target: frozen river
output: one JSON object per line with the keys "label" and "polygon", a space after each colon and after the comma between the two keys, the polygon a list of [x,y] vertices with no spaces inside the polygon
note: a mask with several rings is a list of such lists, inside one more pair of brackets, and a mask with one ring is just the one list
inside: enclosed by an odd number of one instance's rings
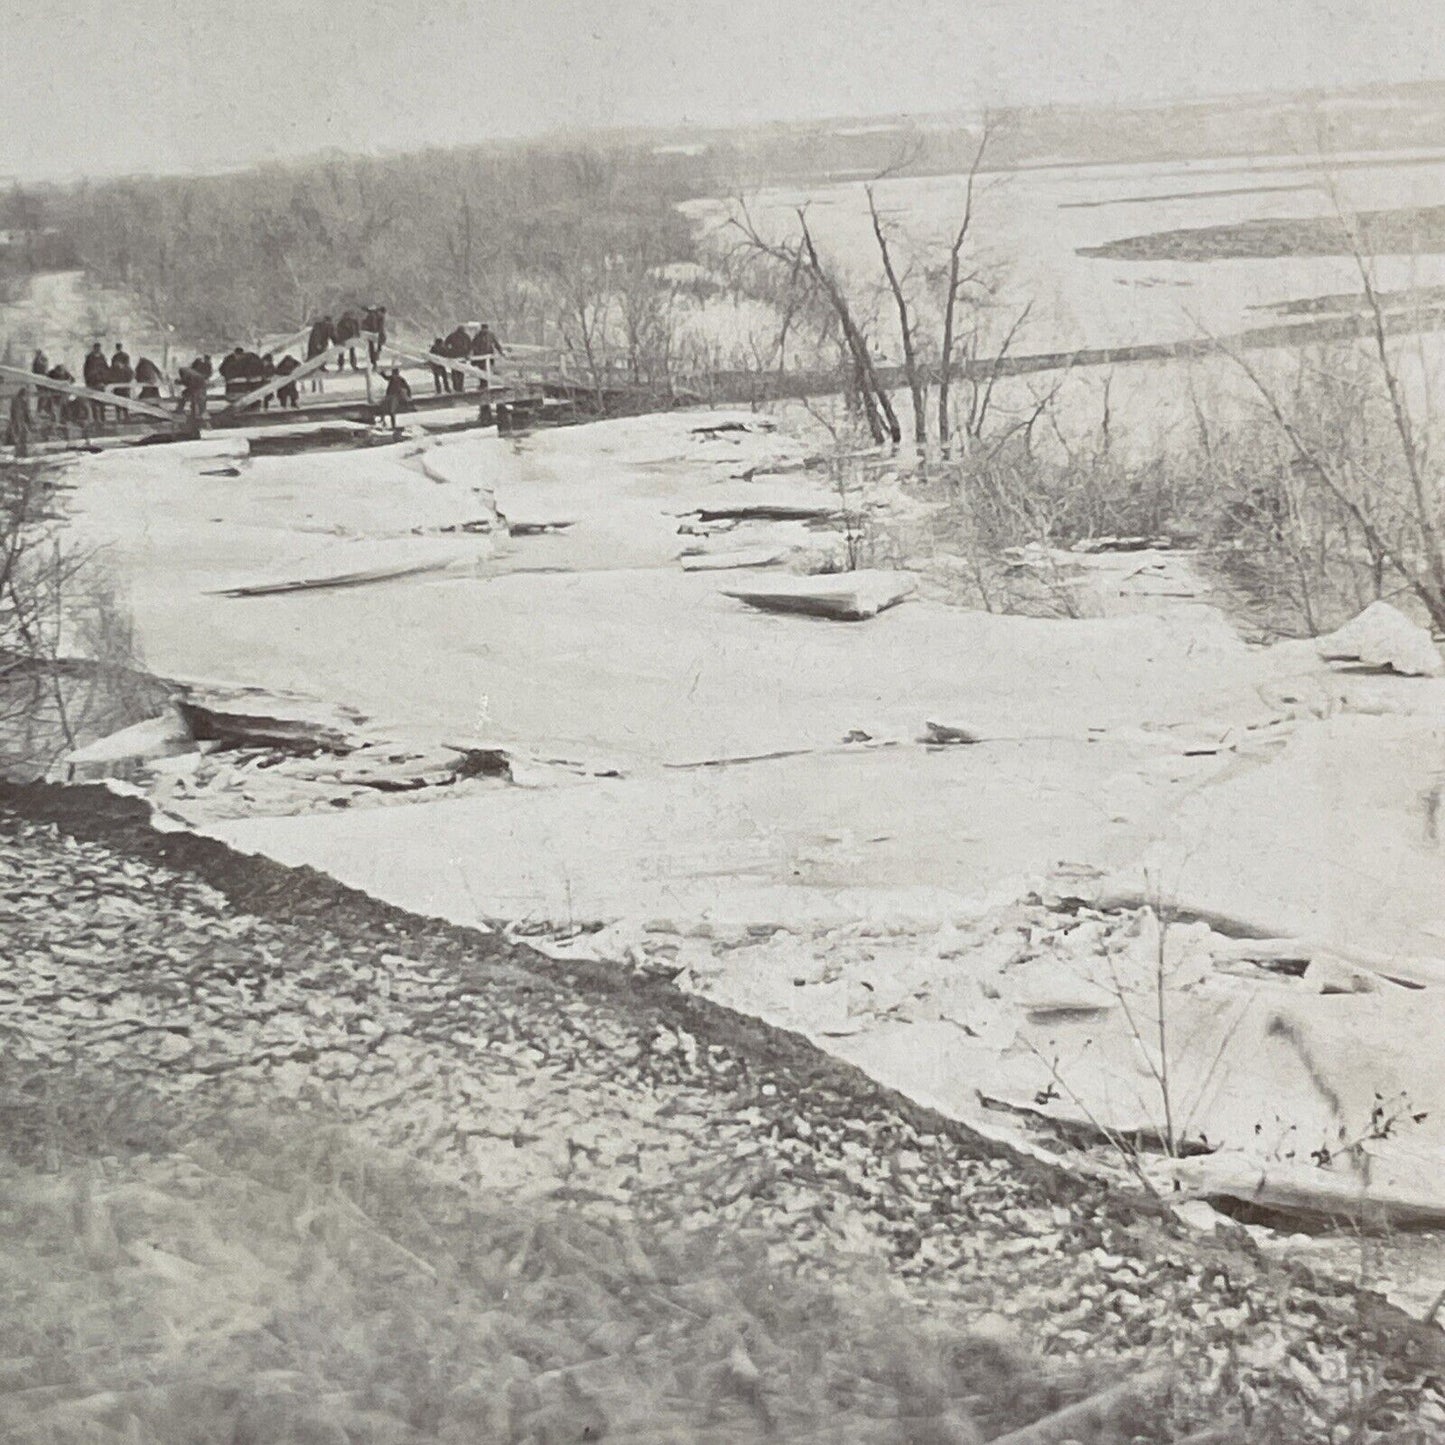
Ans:
{"label": "frozen river", "polygon": [[[1126,346],[1229,335],[1276,319],[1260,309],[1293,300],[1360,291],[1359,274],[1351,257],[1186,261],[1121,261],[1084,256],[1079,252],[1135,235],[1264,219],[1328,217],[1338,212],[1445,205],[1445,155],[1425,151],[1333,156],[1328,163],[1284,157],[1161,163],[1056,166],[979,176],[970,254],[1000,280],[999,310],[1009,318],[1031,302],[1030,316],[1015,351],[1049,352]],[[761,190],[747,198],[752,217],[768,235],[796,234],[796,208],[803,206],[820,248],[854,277],[881,276],[863,180]],[[873,185],[877,201],[903,256],[934,263],[965,207],[966,177],[950,175],[884,179]],[[1445,256],[1379,257],[1376,282],[1383,291],[1445,282]],[[730,202],[694,202],[688,209],[711,230],[724,226]]]}

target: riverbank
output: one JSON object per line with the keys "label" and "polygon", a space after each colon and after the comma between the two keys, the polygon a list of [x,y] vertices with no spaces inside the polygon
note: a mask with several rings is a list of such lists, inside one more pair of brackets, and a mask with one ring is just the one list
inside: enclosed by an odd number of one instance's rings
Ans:
{"label": "riverbank", "polygon": [[[748,1241],[776,1274],[834,1290],[845,1315],[882,1281],[896,1308],[955,1342],[981,1335],[1044,1359],[1013,1378],[1059,1382],[1046,1407],[1161,1363],[1178,1368],[1168,1406],[1104,1439],[1174,1440],[1229,1419],[1229,1439],[1318,1440],[1357,1409],[1361,1383],[1386,1391],[1368,1407],[1404,1441],[1438,1428],[1439,1337],[1374,1298],[1265,1256],[1232,1228],[1199,1237],[1163,1211],[1015,1155],[881,1087],[800,1039],[617,967],[550,961],[517,944],[402,913],[311,873],[236,855],[205,838],[154,832],[142,808],[93,789],[29,788],[5,793],[5,890],[11,933],[7,1022],[26,1046],[10,1058],[6,1145],[43,1193],[61,1176],[147,1185],[199,1148],[233,1193],[258,1165],[250,1118],[262,1117],[284,1160],[326,1126],[344,1128],[342,1181],[370,1151],[382,1150],[438,1199],[508,1214],[491,1245],[522,1250],[513,1210],[566,1211],[572,1228]],[[798,1405],[784,1386],[788,1360],[745,1345],[759,1375],[698,1440],[763,1438],[757,1400],[781,1420]],[[407,1219],[381,1162],[375,1187],[395,1272],[430,1279]],[[840,1438],[919,1439],[869,1387],[884,1424],[836,1412],[809,1423]],[[542,1344],[527,1359],[533,1377],[611,1355],[636,1368],[636,1350]],[[979,1418],[986,1440],[1045,1411],[985,1390]],[[697,1345],[713,1367],[734,1358],[737,1320]],[[735,1267],[698,1244],[715,1272],[745,1288]],[[587,1393],[615,1413],[621,1405],[588,1375]],[[442,1439],[437,1427],[370,1438]]]}

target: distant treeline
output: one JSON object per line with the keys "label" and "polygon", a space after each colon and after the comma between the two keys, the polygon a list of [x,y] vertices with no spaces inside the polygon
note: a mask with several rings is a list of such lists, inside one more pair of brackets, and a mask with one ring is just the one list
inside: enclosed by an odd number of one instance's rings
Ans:
{"label": "distant treeline", "polygon": [[79,264],[101,285],[130,292],[150,323],[206,346],[301,326],[317,313],[377,301],[405,327],[444,331],[460,320],[485,320],[511,339],[553,343],[594,327],[598,298],[668,264],[693,259],[692,233],[676,202],[707,192],[710,180],[703,160],[630,149],[536,144],[439,150],[381,158],[326,158],[217,176],[132,178],[10,193],[5,208],[25,210],[31,235],[47,238],[34,270]]}
{"label": "distant treeline", "polygon": [[[443,334],[460,320],[487,321],[507,340],[565,345],[586,360],[623,351],[637,380],[657,382],[679,366],[678,299],[717,280],[716,257],[697,256],[693,233],[676,204],[691,197],[735,195],[774,182],[968,171],[979,146],[979,117],[957,116],[856,123],[764,124],[729,130],[651,129],[580,140],[497,143],[383,157],[324,157],[216,176],[118,179],[67,186],[15,187],[0,196],[0,295],[30,272],[83,266],[98,285],[126,293],[156,336],[212,347],[300,327],[317,314],[350,305],[385,304],[402,332]],[[1445,85],[1423,84],[1337,94],[1200,101],[1161,107],[1064,107],[999,111],[989,119],[988,168],[1294,152],[1326,140],[1340,150],[1367,150],[1432,143]]]}

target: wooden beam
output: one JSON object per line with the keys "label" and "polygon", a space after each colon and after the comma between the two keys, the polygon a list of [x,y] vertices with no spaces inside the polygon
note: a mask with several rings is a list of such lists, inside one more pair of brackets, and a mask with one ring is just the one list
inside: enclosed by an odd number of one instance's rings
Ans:
{"label": "wooden beam", "polygon": [[286,350],[308,338],[312,328],[309,324],[289,335],[277,340],[269,340],[264,337],[257,337],[254,348],[258,353],[273,352],[280,350]]}
{"label": "wooden beam", "polygon": [[438,366],[445,370],[457,370],[492,384],[494,379],[490,372],[464,359],[439,356],[430,352],[424,352],[396,342],[389,338],[382,349],[393,351],[399,356],[429,366]]}
{"label": "wooden beam", "polygon": [[332,358],[343,359],[348,351],[355,346],[354,340],[333,347],[304,362],[295,370],[285,375],[278,374],[262,385],[230,401],[216,410],[215,415],[223,415],[248,408],[272,395],[283,387],[296,382],[322,367]]}
{"label": "wooden beam", "polygon": [[26,369],[0,365],[0,374],[40,387],[172,422],[177,419],[174,412],[150,403],[108,392],[103,392],[77,384],[40,376]]}

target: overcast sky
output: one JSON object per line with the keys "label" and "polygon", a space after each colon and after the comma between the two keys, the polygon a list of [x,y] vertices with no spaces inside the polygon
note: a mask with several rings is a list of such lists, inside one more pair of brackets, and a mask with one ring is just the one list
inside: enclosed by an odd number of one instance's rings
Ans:
{"label": "overcast sky", "polygon": [[1010,102],[1125,101],[1445,77],[1445,0],[670,0],[58,0],[0,0],[0,178],[207,169],[324,149],[385,150],[566,128],[691,122],[704,124],[950,110]]}

